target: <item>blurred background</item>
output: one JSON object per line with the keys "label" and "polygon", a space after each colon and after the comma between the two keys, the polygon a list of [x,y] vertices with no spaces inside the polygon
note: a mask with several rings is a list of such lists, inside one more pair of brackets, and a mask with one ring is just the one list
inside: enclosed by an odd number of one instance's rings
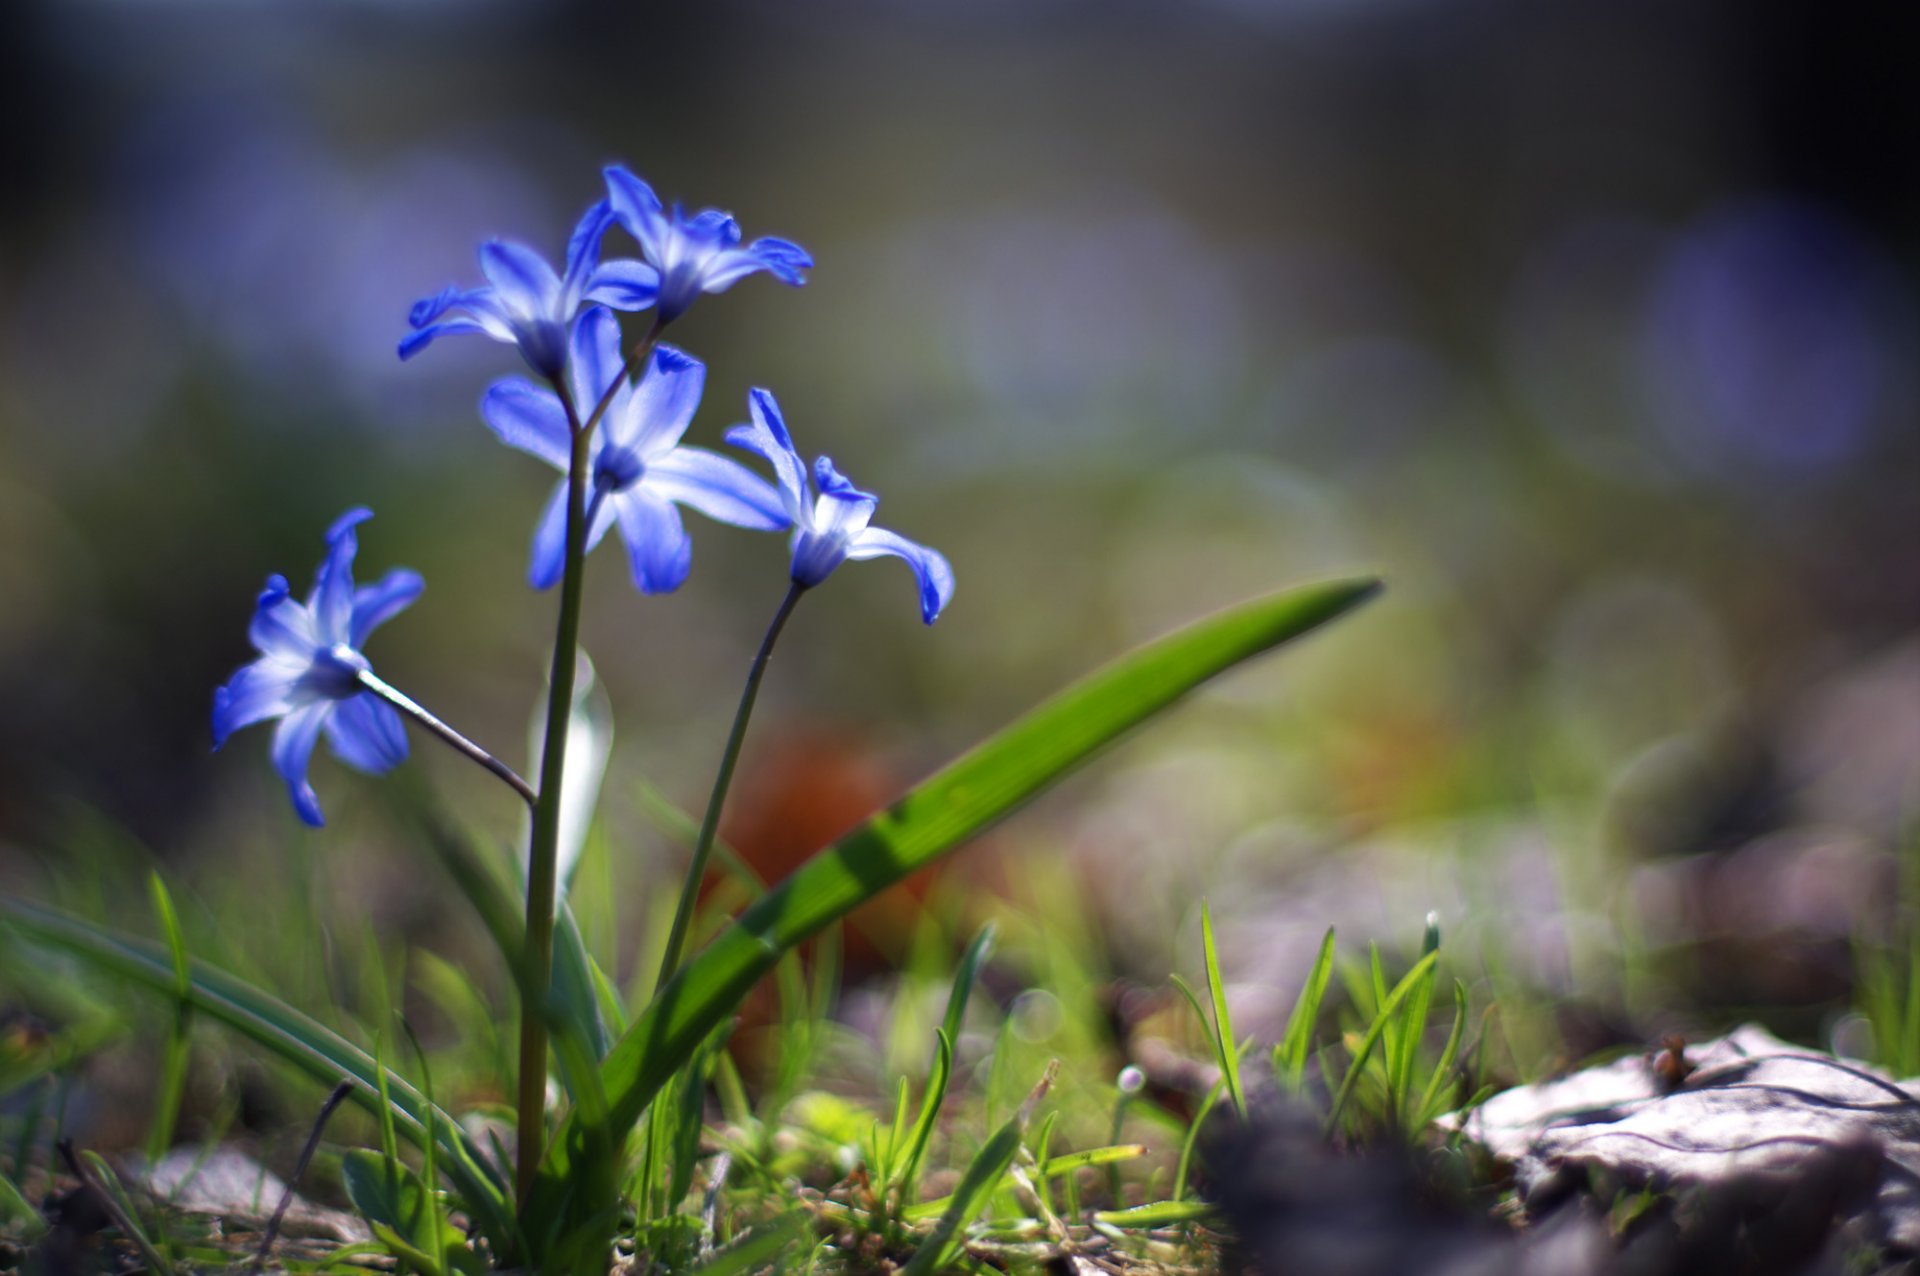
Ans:
{"label": "blurred background", "polygon": [[[735,835],[766,862],[798,855],[1063,683],[1135,642],[1246,595],[1336,573],[1382,572],[1388,596],[1298,649],[1232,676],[955,862],[948,879],[1045,900],[1051,924],[1080,926],[1097,973],[1151,983],[1198,962],[1197,901],[1212,895],[1249,1032],[1271,1032],[1323,931],[1414,944],[1430,910],[1479,982],[1637,1030],[1666,1013],[1717,1021],[1763,1005],[1783,1030],[1826,1031],[1845,996],[1852,936],[1891,934],[1920,742],[1920,457],[1914,269],[1920,236],[1914,11],[1779,3],[1460,0],[840,0],[816,4],[45,2],[0,14],[0,861],[8,889],[56,894],[84,871],[106,914],[147,930],[144,867],[158,861],[217,901],[297,883],[386,934],[433,938],[468,922],[397,836],[379,784],[316,760],[327,831],[298,828],[257,731],[210,755],[210,691],[244,661],[252,595],[272,570],[305,588],[331,518],[363,502],[361,579],[402,563],[425,573],[429,592],[369,650],[386,678],[522,766],[555,606],[523,583],[529,536],[552,474],[490,438],[474,407],[489,378],[522,370],[505,346],[448,340],[403,367],[393,353],[414,299],[477,276],[475,245],[504,234],[554,255],[616,159],[675,197],[805,244],[819,264],[801,292],[755,278],[696,307],[672,334],[712,369],[691,440],[715,446],[755,384],[776,390],[799,440],[884,496],[879,521],[947,552],[960,582],[950,613],[924,630],[897,562],[842,572],[800,611],[774,667],[744,769]],[[677,597],[640,598],[613,548],[592,560],[585,637],[615,707],[602,888],[645,912],[679,860],[646,815],[646,788],[698,808],[751,650],[784,585],[778,542],[694,520],[695,570]],[[413,765],[503,848],[518,837],[512,797],[420,740]],[[1564,1021],[1565,1039],[1513,1043],[1520,1071],[1588,1040]],[[904,942],[884,918],[868,934],[879,964]]]}

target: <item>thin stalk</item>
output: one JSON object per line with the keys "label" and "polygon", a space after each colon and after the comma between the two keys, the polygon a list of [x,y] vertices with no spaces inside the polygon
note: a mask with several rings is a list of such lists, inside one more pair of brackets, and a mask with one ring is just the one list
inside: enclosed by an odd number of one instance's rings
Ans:
{"label": "thin stalk", "polygon": [[545,1149],[545,1108],[549,1038],[544,1004],[552,976],[552,947],[557,881],[557,849],[565,760],[574,690],[587,534],[587,493],[592,459],[591,434],[629,368],[642,364],[657,341],[662,325],[658,318],[583,424],[565,375],[550,379],[565,412],[571,433],[563,577],[550,676],[539,790],[533,804],[528,865],[525,943],[521,976],[521,1013],[517,1089],[517,1195],[524,1202],[533,1187]]}
{"label": "thin stalk", "polygon": [[363,671],[357,676],[360,685],[377,695],[466,757],[480,765],[508,785],[531,807],[537,802],[537,794],[529,784],[506,764],[370,671]]}
{"label": "thin stalk", "polygon": [[663,987],[678,970],[697,895],[717,831],[717,827],[759,689],[776,642],[794,608],[807,587],[793,581],[775,613],[752,663],[724,750],[675,913],[656,987]]}

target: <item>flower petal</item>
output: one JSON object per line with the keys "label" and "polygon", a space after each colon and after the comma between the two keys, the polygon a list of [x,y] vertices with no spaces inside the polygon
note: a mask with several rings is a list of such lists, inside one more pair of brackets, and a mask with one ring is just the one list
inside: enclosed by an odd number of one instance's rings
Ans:
{"label": "flower petal", "polygon": [[325,732],[334,754],[348,765],[370,774],[381,774],[392,769],[408,757],[408,742],[401,719],[393,707],[371,692],[363,692],[349,699],[337,702],[333,713],[325,720]]}
{"label": "flower petal", "polygon": [[638,243],[648,261],[658,266],[661,259],[661,242],[667,228],[661,202],[650,186],[622,166],[615,165],[604,169],[611,206],[616,218]]}
{"label": "flower petal", "polygon": [[484,325],[472,319],[453,319],[431,324],[409,334],[398,345],[398,357],[403,361],[411,359],[440,336],[470,333],[492,335]]}
{"label": "flower petal", "polygon": [[690,571],[691,543],[677,510],[667,501],[649,494],[642,486],[622,493],[608,500],[616,507],[621,534],[627,546],[634,583],[644,594],[673,592],[684,582]]}
{"label": "flower petal", "polygon": [[534,536],[528,582],[536,589],[546,590],[558,582],[564,570],[566,521],[568,497],[568,483],[564,479],[555,487],[543,511]]}
{"label": "flower petal", "polygon": [[291,598],[285,577],[275,574],[269,578],[256,603],[256,609],[249,627],[249,638],[257,649],[264,653],[299,661],[309,660],[319,644],[312,615],[307,607]]}
{"label": "flower petal", "polygon": [[363,646],[369,634],[377,627],[410,605],[424,591],[424,579],[416,571],[397,567],[375,584],[359,588],[354,595],[350,621],[348,643],[357,650]]}
{"label": "flower petal", "polygon": [[752,530],[777,531],[791,526],[781,494],[773,485],[732,459],[698,447],[680,446],[648,464],[642,486],[661,497],[688,506],[713,519]]}
{"label": "flower petal", "polygon": [[307,772],[313,750],[321,730],[334,710],[336,701],[320,700],[294,710],[281,720],[272,742],[271,755],[275,767],[287,784],[292,801],[302,820],[314,827],[323,827],[324,821],[316,796],[307,779]]}
{"label": "flower petal", "polygon": [[849,500],[862,500],[878,504],[878,495],[860,490],[835,467],[829,456],[822,454],[816,458],[813,477],[821,494]]}
{"label": "flower petal", "polygon": [[774,396],[767,390],[757,388],[750,390],[749,401],[752,424],[735,425],[726,433],[727,444],[757,453],[771,464],[790,520],[796,525],[804,526],[809,516],[805,469],[796,451]]}
{"label": "flower petal", "polygon": [[676,445],[692,421],[703,393],[706,369],[703,363],[672,346],[656,346],[646,370],[635,389],[626,420],[629,433],[619,440],[649,461]]}
{"label": "flower petal", "polygon": [[907,562],[918,578],[924,623],[932,624],[950,601],[954,591],[954,577],[948,560],[938,552],[885,529],[869,527],[858,535],[848,547],[847,557],[858,561],[884,555],[897,556]]}
{"label": "flower petal", "polygon": [[587,210],[571,235],[567,249],[563,285],[571,301],[576,303],[584,289],[586,281],[599,263],[601,241],[614,220],[610,204],[604,199],[597,202]]}
{"label": "flower petal", "polygon": [[821,494],[814,507],[812,529],[821,536],[836,538],[849,545],[853,538],[865,530],[877,508],[878,500],[876,496],[858,489],[835,470],[829,458],[823,455],[816,460],[815,477]]}
{"label": "flower petal", "polygon": [[709,208],[681,221],[680,229],[690,239],[705,246],[711,246],[721,250],[730,249],[739,243],[741,232],[738,224],[731,214],[723,210]]}
{"label": "flower petal", "polygon": [[[625,362],[621,349],[622,337],[620,327],[612,312],[603,307],[595,306],[584,313],[577,322],[571,339],[572,359],[571,373],[576,412],[584,419],[591,414],[601,398],[622,376]],[[615,404],[609,404],[608,419],[614,419]]]}
{"label": "flower petal", "polygon": [[316,574],[315,585],[308,605],[313,614],[313,625],[317,643],[324,648],[349,641],[355,591],[352,576],[352,566],[357,550],[357,525],[372,516],[372,512],[364,507],[355,507],[337,519],[328,532],[329,554]]}
{"label": "flower petal", "polygon": [[213,748],[219,749],[233,731],[290,712],[295,704],[294,688],[303,670],[303,665],[269,657],[243,667],[224,685],[216,689],[212,716]]}
{"label": "flower petal", "polygon": [[659,289],[660,275],[653,267],[633,259],[619,259],[601,264],[588,279],[582,295],[583,302],[603,304],[622,311],[642,310],[655,303]]}
{"label": "flower petal", "polygon": [[562,406],[554,393],[520,377],[507,377],[493,383],[481,398],[480,412],[487,425],[503,443],[534,456],[564,472],[570,464],[571,434]]}
{"label": "flower petal", "polygon": [[741,279],[755,272],[766,271],[790,286],[803,286],[806,281],[803,271],[813,264],[810,256],[796,244],[780,239],[768,237],[757,240],[744,249],[736,248],[717,253],[707,264],[701,275],[701,290],[710,293],[722,291]]}
{"label": "flower petal", "polygon": [[508,315],[518,319],[551,318],[559,298],[561,282],[547,262],[534,250],[518,243],[496,239],[484,243],[479,251],[480,267],[493,288],[496,299]]}
{"label": "flower petal", "polygon": [[460,304],[463,290],[457,285],[450,284],[439,292],[416,302],[409,312],[408,323],[415,328],[425,327],[451,308]]}

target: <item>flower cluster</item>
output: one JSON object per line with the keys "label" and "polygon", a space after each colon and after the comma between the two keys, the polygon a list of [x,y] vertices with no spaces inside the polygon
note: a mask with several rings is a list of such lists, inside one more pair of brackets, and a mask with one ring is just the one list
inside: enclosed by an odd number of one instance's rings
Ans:
{"label": "flower cluster", "polygon": [[[799,245],[772,236],[745,243],[733,217],[713,208],[689,215],[624,168],[605,169],[606,195],[588,209],[572,233],[561,272],[527,245],[494,239],[479,248],[480,287],[450,286],[414,305],[398,355],[407,360],[441,337],[471,332],[515,347],[537,379],[509,375],[491,384],[480,401],[481,418],[501,442],[546,462],[563,475],[535,524],[528,576],[534,588],[548,589],[615,527],[627,551],[633,582],[644,594],[672,593],[689,577],[693,550],[680,508],[747,530],[790,532],[789,601],[823,582],[842,562],[890,555],[904,559],[918,579],[922,619],[931,625],[952,598],[953,573],[939,552],[871,524],[878,498],[855,487],[822,455],[808,474],[771,392],[756,388],[747,396],[750,421],[726,432],[726,442],[771,466],[774,482],[722,453],[683,443],[705,391],[706,365],[658,338],[704,294],[721,293],[756,272],[799,287],[814,263]],[[216,747],[239,727],[278,718],[271,753],[303,820],[323,822],[306,773],[315,742],[324,733],[341,760],[370,773],[388,770],[407,756],[403,712],[530,792],[509,770],[377,678],[360,649],[372,629],[416,598],[424,585],[416,573],[395,570],[377,585],[355,590],[350,577],[358,524],[370,514],[356,508],[335,523],[308,602],[295,602],[277,575],[260,598],[249,636],[261,655],[216,692],[213,724]],[[629,353],[617,313],[652,309],[650,326]],[[603,259],[603,240],[618,227],[634,241],[639,256]]]}

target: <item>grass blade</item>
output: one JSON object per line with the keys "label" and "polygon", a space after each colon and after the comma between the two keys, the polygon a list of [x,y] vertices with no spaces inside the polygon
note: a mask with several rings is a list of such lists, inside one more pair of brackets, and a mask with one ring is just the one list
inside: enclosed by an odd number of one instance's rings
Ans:
{"label": "grass blade", "polygon": [[1318,954],[1293,1008],[1280,1044],[1274,1055],[1276,1076],[1290,1091],[1298,1091],[1303,1081],[1313,1032],[1333,970],[1335,951],[1335,930],[1330,926],[1323,939]]}
{"label": "grass blade", "polygon": [[932,1233],[915,1251],[903,1272],[903,1276],[924,1276],[945,1270],[959,1246],[959,1238],[984,1207],[1010,1168],[1021,1145],[1024,1133],[1022,1118],[1017,1115],[999,1129],[973,1158]]}
{"label": "grass blade", "polygon": [[1203,900],[1201,911],[1203,943],[1208,984],[1213,1010],[1213,1024],[1216,1048],[1223,1076],[1235,1108],[1242,1121],[1247,1120],[1249,1114],[1242,1084],[1235,1041],[1218,961],[1209,908]]}
{"label": "grass blade", "polygon": [[1217,1207],[1205,1202],[1168,1200],[1122,1209],[1096,1212],[1093,1216],[1095,1222],[1115,1227],[1138,1229],[1152,1229],[1186,1223],[1206,1221],[1217,1213]]}
{"label": "grass blade", "polygon": [[949,1046],[958,1043],[968,1001],[979,972],[991,955],[996,936],[995,925],[990,921],[983,925],[969,945],[956,969],[943,1021],[944,1035]]}
{"label": "grass blade", "polygon": [[[364,1050],[287,1004],[229,974],[192,961],[188,997],[197,1012],[233,1028],[329,1088],[344,1077],[355,1082],[354,1100],[379,1116],[380,1068]],[[98,969],[167,994],[176,992],[175,976],[170,956],[156,946],[34,903],[0,897],[0,918],[26,939],[70,953]],[[510,1235],[511,1191],[450,1116],[440,1113],[437,1124],[443,1150],[449,1154],[448,1173],[472,1212],[485,1218],[490,1235]],[[426,1100],[415,1088],[391,1077],[391,1110],[403,1135],[418,1146],[426,1138]]]}
{"label": "grass blade", "polygon": [[157,871],[148,875],[150,895],[172,963],[174,1010],[163,1052],[159,1086],[145,1148],[147,1165],[157,1165],[172,1144],[190,1063],[192,1010],[190,963],[184,936],[169,892]]}
{"label": "grass blade", "polygon": [[936,1030],[936,1055],[933,1068],[923,1094],[920,1110],[912,1128],[910,1140],[903,1155],[897,1177],[900,1205],[912,1204],[917,1173],[950,1081],[953,1055],[951,1040],[945,1028]]}
{"label": "grass blade", "polygon": [[1357,1049],[1337,1092],[1325,1122],[1325,1129],[1330,1132],[1335,1129],[1354,1085],[1363,1071],[1373,1050],[1396,1020],[1401,1008],[1412,995],[1418,985],[1430,979],[1439,955],[1437,951],[1431,951],[1422,957],[1382,1001],[1368,1030]]}

